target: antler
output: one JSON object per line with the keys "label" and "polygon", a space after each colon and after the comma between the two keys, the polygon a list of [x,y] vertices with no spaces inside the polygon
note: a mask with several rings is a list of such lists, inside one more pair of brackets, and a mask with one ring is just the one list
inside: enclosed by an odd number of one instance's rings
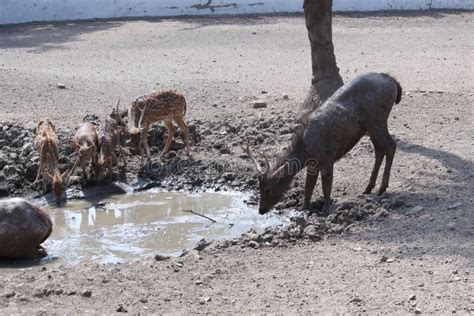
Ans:
{"label": "antler", "polygon": [[241,146],[241,147],[246,154],[251,158],[254,163],[256,167],[257,172],[262,175],[267,174],[270,168],[270,163],[268,157],[259,153],[259,155],[263,157],[265,160],[265,169],[262,169],[262,168],[256,159],[251,152],[248,144],[244,145],[246,146]]}
{"label": "antler", "polygon": [[141,109],[141,114],[138,126],[139,129],[142,130],[146,128],[147,127],[142,127],[142,123],[146,109],[147,105],[146,104],[142,110]]}

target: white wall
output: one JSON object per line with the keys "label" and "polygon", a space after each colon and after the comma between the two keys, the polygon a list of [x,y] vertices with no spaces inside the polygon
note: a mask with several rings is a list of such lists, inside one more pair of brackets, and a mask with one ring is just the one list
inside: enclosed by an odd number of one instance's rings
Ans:
{"label": "white wall", "polygon": [[[242,14],[288,12],[302,12],[302,6],[303,0],[0,0],[0,24],[7,24],[37,21],[52,21],[86,19],[103,18],[112,18],[154,16],[162,17],[167,16],[192,15],[227,14]],[[334,11],[363,11],[396,10],[447,9],[467,9],[474,10],[474,0],[334,0]]]}

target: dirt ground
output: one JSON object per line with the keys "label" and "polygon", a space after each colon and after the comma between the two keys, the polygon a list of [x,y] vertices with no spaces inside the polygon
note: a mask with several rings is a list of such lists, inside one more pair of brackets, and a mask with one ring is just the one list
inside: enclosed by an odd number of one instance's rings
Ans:
{"label": "dirt ground", "polygon": [[[405,90],[401,104],[394,107],[389,120],[389,128],[398,144],[388,194],[379,199],[372,195],[361,196],[369,177],[374,159],[370,142],[365,138],[335,166],[333,193],[336,215],[344,214],[343,203],[353,203],[352,208],[371,209],[356,219],[347,219],[312,240],[300,232],[280,242],[267,242],[263,236],[247,236],[233,243],[215,244],[200,252],[193,251],[187,256],[160,261],[150,258],[114,265],[87,264],[76,266],[35,267],[24,271],[0,273],[0,312],[7,313],[63,314],[68,313],[112,313],[116,312],[186,314],[194,313],[223,314],[395,313],[474,314],[474,219],[473,110],[474,92],[473,37],[474,12],[415,12],[403,14],[336,15],[334,21],[334,40],[340,71],[346,81],[366,71],[387,71],[399,80]],[[169,183],[178,178],[179,189],[195,189],[199,187],[257,189],[250,162],[243,157],[238,145],[248,140],[257,148],[275,155],[288,140],[310,81],[310,52],[303,18],[299,16],[276,16],[122,21],[0,27],[0,101],[3,138],[10,140],[2,144],[0,158],[7,163],[24,160],[14,180],[0,174],[0,191],[8,195],[28,194],[32,153],[24,151],[32,139],[32,128],[39,117],[48,116],[54,119],[66,139],[85,115],[106,116],[120,97],[123,109],[130,100],[153,89],[176,88],[186,95],[189,105],[188,117],[193,130],[191,169],[177,175],[149,174],[138,168],[135,156],[128,173],[118,172],[115,176],[128,183],[137,181],[133,174],[141,172],[146,179],[165,188],[177,188]],[[301,176],[279,209],[282,213],[299,207],[303,181]],[[235,169],[201,176],[214,160],[230,162]],[[254,109],[250,103],[255,100],[266,100],[268,108]],[[163,131],[157,127],[155,152],[159,151]],[[179,141],[175,145],[178,155],[182,154]],[[321,194],[318,185],[313,198]],[[25,132],[14,129],[24,125]]]}

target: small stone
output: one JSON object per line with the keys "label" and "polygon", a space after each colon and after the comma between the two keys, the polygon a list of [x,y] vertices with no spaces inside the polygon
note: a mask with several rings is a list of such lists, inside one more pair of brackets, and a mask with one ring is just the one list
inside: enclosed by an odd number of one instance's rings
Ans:
{"label": "small stone", "polygon": [[447,224],[447,228],[451,231],[454,231],[456,228],[456,224],[453,222]]}
{"label": "small stone", "polygon": [[14,292],[8,292],[10,293],[6,293],[4,296],[7,298],[12,298],[17,294]]}
{"label": "small stone", "polygon": [[204,130],[202,133],[201,131],[201,135],[206,136],[212,135],[213,133],[214,132],[210,129],[208,129]]}
{"label": "small stone", "polygon": [[121,303],[120,305],[119,303],[117,310],[116,308],[116,312],[123,313],[128,313],[128,312]]}
{"label": "small stone", "polygon": [[254,241],[249,241],[247,245],[248,247],[256,249],[260,247],[260,244],[258,242]]}
{"label": "small stone", "polygon": [[199,304],[204,305],[206,303],[211,301],[212,300],[211,297],[207,296],[209,297],[201,297],[199,300]]}
{"label": "small stone", "polygon": [[84,297],[90,297],[92,296],[92,292],[91,290],[87,290],[83,292],[82,295]]}
{"label": "small stone", "polygon": [[413,301],[417,299],[416,295],[412,295],[409,299],[409,300]]}
{"label": "small stone", "polygon": [[168,256],[157,254],[158,255],[154,255],[156,256],[154,257],[156,261],[164,261],[170,259],[170,257]]}
{"label": "small stone", "polygon": [[57,85],[58,90],[59,89],[66,89],[66,88],[65,84],[59,83]]}
{"label": "small stone", "polygon": [[459,273],[458,270],[456,270],[452,271],[453,274],[457,275]]}
{"label": "small stone", "polygon": [[148,301],[149,300],[145,298],[141,298],[140,301],[142,303],[147,303]]}
{"label": "small stone", "polygon": [[421,314],[422,312],[423,311],[419,308],[416,308],[415,310],[415,314]]}
{"label": "small stone", "polygon": [[322,238],[317,229],[315,225],[308,225],[303,231],[303,236],[313,241],[320,241]]}
{"label": "small stone", "polygon": [[220,154],[231,154],[231,153],[230,149],[226,146],[223,146],[219,151]]}
{"label": "small stone", "polygon": [[256,101],[254,102],[253,103],[253,108],[257,109],[261,108],[265,108],[267,107],[267,103],[263,101]]}
{"label": "small stone", "polygon": [[193,249],[199,252],[203,251],[206,248],[210,245],[211,245],[211,242],[209,242],[204,238],[200,240]]}
{"label": "small stone", "polygon": [[268,92],[264,90],[263,91],[262,89],[261,94],[268,94]]}
{"label": "small stone", "polygon": [[282,94],[284,95],[282,96],[284,100],[288,100],[289,98],[290,97],[286,94]]}

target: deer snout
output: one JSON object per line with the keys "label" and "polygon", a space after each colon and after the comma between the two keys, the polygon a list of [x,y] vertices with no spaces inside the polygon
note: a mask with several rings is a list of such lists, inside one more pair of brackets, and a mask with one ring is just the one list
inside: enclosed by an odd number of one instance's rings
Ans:
{"label": "deer snout", "polygon": [[259,209],[259,214],[262,215],[263,215],[269,212],[269,209],[265,207],[260,206]]}

